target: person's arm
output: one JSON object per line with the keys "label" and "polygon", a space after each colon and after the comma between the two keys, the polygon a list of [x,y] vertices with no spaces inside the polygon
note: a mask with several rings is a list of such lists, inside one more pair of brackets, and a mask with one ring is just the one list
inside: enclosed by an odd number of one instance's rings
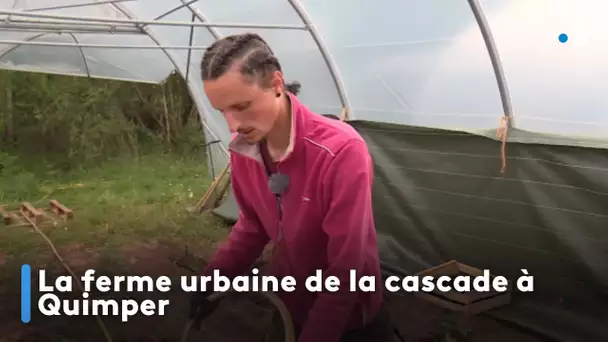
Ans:
{"label": "person's arm", "polygon": [[224,244],[219,247],[215,255],[211,261],[203,271],[202,275],[212,275],[215,269],[219,270],[220,274],[230,277],[234,277],[239,275],[243,275],[261,254],[269,239],[256,214],[250,204],[246,201],[242,195],[243,187],[247,185],[243,183],[243,176],[247,177],[249,175],[238,175],[232,172],[231,177],[231,181],[233,193],[240,210],[238,220],[232,228],[227,240]]}
{"label": "person's arm", "polygon": [[329,237],[328,250],[329,267],[323,274],[323,278],[334,276],[340,279],[340,290],[333,293],[324,291],[317,297],[297,342],[338,342],[345,331],[358,298],[358,292],[350,292],[349,272],[354,269],[360,275],[365,262],[364,258],[372,209],[371,194],[373,179],[373,170],[371,158],[364,142],[357,140],[351,140],[342,149],[338,151],[323,181],[323,187],[326,192],[325,197],[329,202],[329,208],[323,223],[323,229]]}

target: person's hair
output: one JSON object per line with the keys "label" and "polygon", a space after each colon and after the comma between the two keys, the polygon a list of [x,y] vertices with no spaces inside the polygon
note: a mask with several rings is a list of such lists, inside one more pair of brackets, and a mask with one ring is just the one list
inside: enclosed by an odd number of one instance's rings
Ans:
{"label": "person's hair", "polygon": [[[259,85],[266,88],[270,86],[270,74],[276,71],[282,71],[280,63],[267,43],[258,35],[254,33],[247,33],[243,34],[228,36],[215,42],[205,51],[201,64],[201,71],[203,80],[215,80],[219,78],[237,63],[240,73],[250,82],[258,82]],[[285,89],[297,96],[300,91],[301,85],[298,81],[297,82],[285,83]]]}

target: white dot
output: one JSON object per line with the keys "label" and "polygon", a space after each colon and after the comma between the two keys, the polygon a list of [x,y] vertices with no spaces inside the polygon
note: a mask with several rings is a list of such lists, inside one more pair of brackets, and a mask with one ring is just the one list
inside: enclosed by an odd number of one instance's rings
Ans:
{"label": "white dot", "polygon": [[253,268],[252,271],[253,274],[256,275],[259,273],[258,269],[257,268]]}
{"label": "white dot", "polygon": [[89,293],[87,292],[83,292],[82,295],[84,299],[85,297],[85,299],[89,297]]}

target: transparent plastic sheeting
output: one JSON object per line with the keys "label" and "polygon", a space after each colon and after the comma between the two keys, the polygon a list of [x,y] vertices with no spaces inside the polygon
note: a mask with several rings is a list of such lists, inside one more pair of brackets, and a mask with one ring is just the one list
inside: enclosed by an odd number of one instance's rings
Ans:
{"label": "transparent plastic sheeting", "polygon": [[[496,79],[485,43],[468,1],[464,0],[389,1],[385,0],[301,0],[297,3],[303,8],[324,42],[344,86],[351,119],[458,130],[493,136],[503,111]],[[480,0],[501,60],[514,113],[512,140],[603,147],[608,147],[608,63],[608,25],[604,21],[608,6],[606,0]],[[268,41],[282,62],[287,80],[297,80],[303,84],[301,99],[312,109],[324,114],[339,114],[343,107],[337,86],[318,46],[309,30],[211,27],[194,27],[191,45],[190,26],[145,25],[143,30],[121,24],[122,31],[111,34],[102,31],[109,24],[79,22],[80,26],[98,27],[100,32],[58,34],[51,30],[18,30],[18,24],[44,22],[47,27],[62,28],[57,20],[12,16],[0,29],[0,40],[89,44],[130,45],[131,49],[0,44],[0,68],[159,83],[175,69],[183,75],[188,71],[189,86],[213,140],[220,139],[227,146],[229,134],[221,115],[210,107],[203,93],[199,65],[204,49],[218,37],[248,31],[258,32]],[[197,22],[305,26],[299,14],[288,0],[198,0],[162,0],[116,1],[98,0],[99,4],[91,6],[92,0],[0,0],[2,9],[71,16],[147,20],[190,22],[194,18]],[[562,32],[570,39],[563,44],[557,39]],[[149,48],[160,45],[174,48],[160,49]],[[196,46],[187,58],[189,45]]]}

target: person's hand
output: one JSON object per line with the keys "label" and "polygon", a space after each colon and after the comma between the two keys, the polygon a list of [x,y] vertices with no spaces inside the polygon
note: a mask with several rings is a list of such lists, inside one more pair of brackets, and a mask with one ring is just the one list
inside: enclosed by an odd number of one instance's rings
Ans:
{"label": "person's hand", "polygon": [[190,305],[189,318],[193,320],[193,326],[196,330],[200,330],[202,323],[202,321],[206,318],[218,307],[219,303],[218,301],[211,301],[207,298],[214,292],[195,292],[192,296],[190,301]]}

